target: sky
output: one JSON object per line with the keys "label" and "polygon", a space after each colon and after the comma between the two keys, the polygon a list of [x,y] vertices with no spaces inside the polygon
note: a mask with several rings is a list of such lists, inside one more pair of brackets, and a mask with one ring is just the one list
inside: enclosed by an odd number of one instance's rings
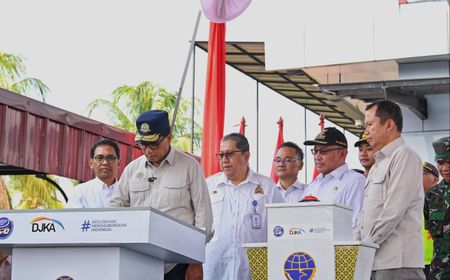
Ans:
{"label": "sky", "polygon": [[[1,28],[0,51],[21,55],[25,60],[28,76],[39,78],[47,84],[51,91],[47,97],[47,103],[71,112],[87,116],[86,106],[95,99],[109,99],[113,90],[122,84],[135,85],[146,80],[152,81],[169,90],[175,91],[179,88],[200,4],[199,0],[167,1],[119,0],[73,1],[47,0],[0,0],[1,9],[0,24]],[[227,66],[225,133],[238,132],[240,128],[236,127],[243,115],[247,120],[247,136],[251,145],[251,167],[269,176],[278,130],[276,122],[280,116],[284,119],[284,138],[302,145],[306,139],[312,139],[319,133],[318,116],[309,112],[305,112],[303,108],[263,86],[259,87],[259,144],[256,140],[256,82]],[[262,41],[273,19],[260,1],[253,1],[249,8],[238,18],[228,23],[226,39],[230,41]],[[193,93],[203,102],[204,95],[207,55],[200,49],[195,50],[195,87],[193,88],[193,75],[191,62],[183,90],[183,97],[189,99]],[[354,143],[358,138],[346,132],[349,144],[348,162],[351,168],[360,168]],[[310,180],[313,166],[312,157],[307,146],[307,165],[299,176],[302,182]],[[208,40],[209,21],[202,15],[196,40]],[[102,110],[90,116],[98,121],[109,122]],[[201,114],[196,121],[202,124],[201,115],[203,108],[199,108]],[[257,163],[257,149],[259,154]]]}

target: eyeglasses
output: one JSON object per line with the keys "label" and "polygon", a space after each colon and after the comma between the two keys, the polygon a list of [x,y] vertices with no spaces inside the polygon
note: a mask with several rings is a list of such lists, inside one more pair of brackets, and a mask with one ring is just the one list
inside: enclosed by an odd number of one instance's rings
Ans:
{"label": "eyeglasses", "polygon": [[164,141],[165,137],[163,137],[158,140],[153,142],[149,142],[141,141],[137,143],[138,147],[143,150],[147,149],[148,146],[151,150],[155,150],[158,149],[160,144]]}
{"label": "eyeglasses", "polygon": [[436,162],[438,165],[444,165],[446,163],[450,164],[450,158],[447,158],[443,159],[437,159]]}
{"label": "eyeglasses", "polygon": [[311,149],[312,154],[315,155],[319,155],[319,154],[324,156],[325,155],[329,152],[335,150],[341,150],[344,148],[333,148],[329,149],[322,149],[324,150]]}
{"label": "eyeglasses", "polygon": [[100,155],[96,155],[95,157],[94,155],[94,160],[98,163],[103,163],[105,159],[109,163],[114,163],[118,158],[117,156],[113,155],[106,155],[108,156]]}
{"label": "eyeglasses", "polygon": [[235,153],[242,152],[241,150],[234,150],[236,151],[231,151],[223,152],[216,154],[217,159],[222,160],[225,156],[228,160],[229,159],[233,157]]}
{"label": "eyeglasses", "polygon": [[294,162],[301,160],[299,159],[287,158],[283,159],[279,158],[275,158],[273,161],[274,163],[279,164],[291,164],[296,163]]}

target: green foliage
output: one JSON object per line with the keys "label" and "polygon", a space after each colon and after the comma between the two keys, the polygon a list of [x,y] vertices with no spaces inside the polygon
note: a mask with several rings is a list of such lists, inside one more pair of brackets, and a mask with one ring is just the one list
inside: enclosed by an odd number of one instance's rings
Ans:
{"label": "green foliage", "polygon": [[40,80],[35,78],[26,77],[26,68],[22,58],[17,55],[5,53],[0,53],[0,87],[20,94],[26,94],[27,92],[36,91],[40,94],[45,103],[45,95],[49,92],[49,88]]}
{"label": "green foliage", "polygon": [[[9,176],[9,182],[7,186],[7,191],[6,195],[9,200],[11,196],[10,192],[14,195],[21,195],[21,199],[15,209],[53,208],[62,208],[63,206],[56,196],[56,190],[54,186],[47,182],[30,175],[26,176],[21,175],[19,176]],[[45,103],[45,95],[49,92],[49,88],[40,80],[35,78],[26,77],[26,67],[21,57],[17,55],[0,52],[0,87],[20,94],[25,94],[35,91],[39,93]]]}
{"label": "green foliage", "polygon": [[[170,92],[163,88],[148,81],[145,81],[136,86],[123,85],[117,88],[112,92],[112,100],[97,99],[90,103],[87,108],[89,116],[98,108],[103,107],[107,109],[108,113],[108,117],[111,125],[128,131],[134,133],[136,132],[135,121],[141,113],[153,109],[159,109],[168,111],[170,121],[171,121],[176,102],[177,92]],[[173,136],[172,144],[176,147],[182,150],[189,151],[191,144],[191,123],[190,110],[191,106],[190,102],[182,99],[178,111],[177,117],[173,131]],[[200,126],[196,122],[194,125],[194,148],[198,148],[200,144],[201,134]],[[196,103],[200,103],[197,99]]]}
{"label": "green foliage", "polygon": [[[63,208],[63,204],[57,199],[57,192],[55,187],[49,183],[32,175],[19,175],[15,176],[9,176],[10,181],[8,185],[8,189],[13,193],[13,195],[18,193],[21,194],[21,199],[18,204],[14,209],[29,209],[42,208],[46,209]],[[48,177],[55,181],[55,177],[49,176]]]}

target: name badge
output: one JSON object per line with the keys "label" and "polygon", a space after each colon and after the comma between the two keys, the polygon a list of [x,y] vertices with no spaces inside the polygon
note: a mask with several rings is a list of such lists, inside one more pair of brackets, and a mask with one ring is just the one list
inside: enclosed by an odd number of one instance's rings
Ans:
{"label": "name badge", "polygon": [[253,213],[252,215],[251,213],[252,229],[261,229],[261,217],[259,213]]}

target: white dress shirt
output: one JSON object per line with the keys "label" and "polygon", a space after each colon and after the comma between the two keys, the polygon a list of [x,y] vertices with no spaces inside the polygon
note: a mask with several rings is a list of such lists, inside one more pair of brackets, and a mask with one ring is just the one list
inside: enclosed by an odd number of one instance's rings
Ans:
{"label": "white dress shirt", "polygon": [[[214,233],[213,237],[206,246],[206,252],[204,268],[204,280],[251,280],[251,275],[245,248],[242,248],[242,243],[266,242],[267,238],[267,221],[265,203],[271,203],[284,202],[280,192],[276,190],[276,185],[270,178],[255,173],[250,169],[247,178],[237,186],[233,185],[226,177],[223,173],[218,173],[209,177],[207,183],[211,199],[213,211],[213,225]],[[261,229],[254,229],[252,226],[251,214],[255,212],[261,216]],[[252,202],[256,200],[256,207],[252,206]]]}
{"label": "white dress shirt", "polygon": [[281,186],[280,182],[278,182],[277,187],[277,188],[283,197],[285,201],[285,202],[292,203],[299,202],[303,196],[304,190],[306,189],[307,185],[299,182],[297,179],[289,188],[285,189]]}
{"label": "white dress shirt", "polygon": [[358,220],[358,216],[362,207],[364,196],[364,187],[366,178],[362,175],[348,168],[347,164],[343,164],[330,173],[324,176],[322,173],[317,176],[316,179],[309,183],[303,194],[303,197],[310,195],[316,196],[321,202],[336,203],[341,203],[353,208],[352,227],[355,231]]}
{"label": "white dress shirt", "polygon": [[68,208],[104,208],[108,207],[111,198],[117,185],[117,180],[113,185],[109,186],[102,181],[97,177],[96,178],[81,184],[75,186],[74,189],[72,198],[69,201]]}

